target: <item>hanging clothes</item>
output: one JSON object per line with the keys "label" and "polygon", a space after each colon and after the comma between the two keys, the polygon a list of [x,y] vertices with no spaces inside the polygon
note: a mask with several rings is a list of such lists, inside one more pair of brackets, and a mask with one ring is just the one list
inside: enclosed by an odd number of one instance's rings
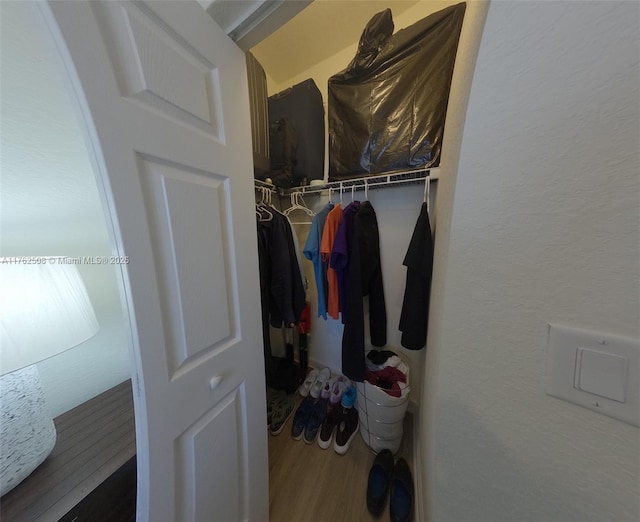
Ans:
{"label": "hanging clothes", "polygon": [[259,265],[259,273],[261,304],[261,311],[264,359],[265,363],[265,373],[267,377],[273,374],[274,370],[274,364],[270,339],[269,322],[270,287],[271,257],[269,236],[269,232],[271,221],[263,221],[257,220],[258,255]]}
{"label": "hanging clothes", "polygon": [[304,247],[303,255],[312,262],[314,269],[314,274],[317,288],[318,316],[327,319],[327,305],[326,294],[327,284],[327,261],[323,262],[320,250],[323,233],[327,216],[334,206],[330,201],[316,215],[312,222],[310,231]]}
{"label": "hanging clothes", "polygon": [[[330,257],[338,227],[343,211],[340,204],[336,204],[327,216],[321,242],[321,254],[323,262],[329,262]],[[328,292],[327,293],[327,307],[328,315],[334,319],[339,319],[340,308],[339,299],[339,293],[337,277],[335,270],[330,265],[327,269]]]}
{"label": "hanging clothes", "polygon": [[413,350],[418,350],[426,346],[433,259],[433,242],[427,204],[423,203],[403,264],[407,267],[406,283],[399,327],[402,333],[401,342],[403,347]]}
{"label": "hanging clothes", "polygon": [[260,265],[264,271],[260,273],[262,302],[268,297],[268,311],[269,323],[274,327],[288,326],[297,323],[305,302],[305,292],[298,264],[292,230],[288,218],[270,206],[269,211],[273,217],[267,221],[258,221],[259,257],[262,261]]}
{"label": "hanging clothes", "polygon": [[360,201],[352,201],[344,210],[336,234],[330,259],[330,265],[336,272],[338,285],[340,306],[342,323],[345,324],[347,313],[347,308],[346,304],[349,280],[349,271],[348,267],[353,233],[353,223],[357,212],[360,206]]}
{"label": "hanging clothes", "polygon": [[266,383],[276,389],[284,389],[291,393],[295,391],[304,372],[288,360],[272,356],[270,334],[270,325],[276,327],[289,326],[298,322],[305,304],[305,290],[296,254],[296,248],[290,221],[273,207],[258,206],[259,214],[257,223],[263,336]]}
{"label": "hanging clothes", "polygon": [[385,346],[387,339],[387,320],[380,257],[378,224],[375,212],[370,202],[365,201],[360,206],[354,218],[351,256],[349,262],[349,282],[347,300],[347,320],[345,324],[342,342],[342,373],[354,381],[363,381],[365,377],[364,320],[363,297],[369,295],[369,319],[371,344],[375,346]]}

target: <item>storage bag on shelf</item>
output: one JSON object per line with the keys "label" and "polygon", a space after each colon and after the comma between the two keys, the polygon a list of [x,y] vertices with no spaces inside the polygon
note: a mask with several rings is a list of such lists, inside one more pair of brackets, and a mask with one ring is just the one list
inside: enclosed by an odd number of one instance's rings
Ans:
{"label": "storage bag on shelf", "polygon": [[325,124],[323,100],[319,89],[312,79],[308,79],[267,98],[268,106],[269,120],[273,121],[285,118],[295,127],[297,134],[297,162],[294,174],[294,186],[307,185],[312,179],[324,179],[325,139]]}
{"label": "storage bag on shelf", "polygon": [[380,12],[371,19],[361,36],[356,56],[345,70],[330,77],[328,84],[329,164],[330,181],[394,171],[435,167],[439,165],[442,140],[451,81],[466,4],[461,3],[436,12],[393,35],[394,26],[390,9]]}

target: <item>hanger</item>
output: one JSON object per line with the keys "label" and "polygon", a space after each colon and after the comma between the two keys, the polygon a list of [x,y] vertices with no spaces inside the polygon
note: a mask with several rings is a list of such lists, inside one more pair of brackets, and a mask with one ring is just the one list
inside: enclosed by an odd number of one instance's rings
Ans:
{"label": "hanger", "polygon": [[365,201],[368,201],[368,183],[366,179],[365,180]]}
{"label": "hanger", "polygon": [[428,176],[426,177],[425,178],[425,182],[424,193],[423,202],[426,203],[427,207],[427,213],[429,213],[430,201],[430,177]]}
{"label": "hanger", "polygon": [[340,203],[342,206],[343,202],[343,183],[344,182],[340,181],[339,192],[340,190]]}
{"label": "hanger", "polygon": [[354,197],[355,185],[352,184],[351,189],[351,199],[352,203],[354,201]]}
{"label": "hanger", "polygon": [[261,201],[256,204],[256,212],[258,216],[259,221],[265,222],[266,221],[270,221],[273,219],[273,215],[271,211],[267,208],[267,201],[270,205],[271,195],[271,191],[265,187],[255,187],[260,190],[261,196]]}
{"label": "hanger", "polygon": [[300,192],[293,192],[290,197],[291,197],[291,206],[282,213],[287,216],[297,209],[304,212],[311,217],[315,217],[315,213],[304,204],[304,201]]}

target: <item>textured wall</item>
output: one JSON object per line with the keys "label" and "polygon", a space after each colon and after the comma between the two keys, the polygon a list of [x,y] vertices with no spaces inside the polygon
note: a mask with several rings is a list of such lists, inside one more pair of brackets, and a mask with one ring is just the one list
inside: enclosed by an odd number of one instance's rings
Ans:
{"label": "textured wall", "polygon": [[560,521],[631,521],[640,518],[640,431],[636,428],[544,394],[546,322],[554,321],[634,337],[640,336],[640,195],[639,26],[640,4],[633,2],[493,2],[490,7],[472,85],[458,173],[448,251],[437,254],[445,257],[442,309],[434,311],[441,321],[433,335],[437,357],[437,382],[435,386],[435,413],[430,416],[435,471],[429,485],[431,514],[440,522]]}
{"label": "textured wall", "polygon": [[[36,4],[32,2],[0,2],[2,30],[2,104],[1,169],[2,173],[1,210],[1,256],[108,256],[112,253],[97,186],[66,84],[63,68],[48,30]],[[49,410],[54,417],[128,378],[130,374],[127,341],[114,266],[82,265],[78,267],[95,310],[101,330],[95,336],[77,347],[38,364]]]}

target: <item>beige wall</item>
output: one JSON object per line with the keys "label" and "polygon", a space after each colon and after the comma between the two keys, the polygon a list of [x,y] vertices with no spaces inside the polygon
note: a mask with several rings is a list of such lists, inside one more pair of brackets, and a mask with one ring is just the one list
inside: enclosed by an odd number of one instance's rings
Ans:
{"label": "beige wall", "polygon": [[[0,256],[110,256],[112,252],[97,186],[64,74],[64,69],[49,31],[37,5],[32,2],[0,2],[2,18],[2,189],[0,193],[1,233]],[[48,407],[54,417],[130,377],[128,344],[114,265],[79,265],[79,269],[101,328],[95,336],[75,348],[38,364]]]}
{"label": "beige wall", "polygon": [[472,85],[454,194],[443,190],[438,201],[453,212],[439,213],[439,232],[450,230],[447,238],[438,235],[436,306],[432,311],[429,345],[436,372],[425,388],[431,412],[422,424],[431,458],[428,488],[431,519],[444,522],[557,521],[632,521],[640,519],[640,434],[639,429],[544,394],[547,322],[558,322],[637,338],[640,334],[640,225],[639,104],[639,4],[634,2],[493,2],[490,7]]}

